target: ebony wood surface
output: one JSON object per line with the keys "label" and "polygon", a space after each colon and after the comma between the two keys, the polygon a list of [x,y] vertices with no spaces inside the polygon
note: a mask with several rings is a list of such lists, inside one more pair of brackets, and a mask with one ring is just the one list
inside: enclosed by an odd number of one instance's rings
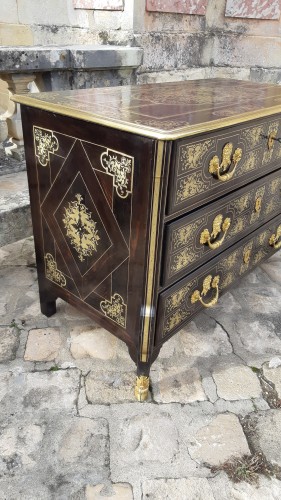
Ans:
{"label": "ebony wood surface", "polygon": [[48,92],[13,97],[16,101],[29,105],[76,117],[82,117],[91,121],[106,120],[114,127],[118,128],[122,127],[131,128],[134,133],[152,134],[156,138],[161,132],[182,130],[183,135],[198,133],[201,124],[208,123],[208,129],[215,129],[226,123],[231,118],[239,117],[235,120],[238,124],[243,116],[247,121],[252,112],[269,114],[281,112],[281,88],[277,85],[222,79],[210,79],[180,82],[151,84],[134,86],[106,88],[96,88],[80,90]]}
{"label": "ebony wood surface", "polygon": [[[279,215],[225,251],[220,255],[216,257],[159,295],[159,302],[157,310],[157,317],[156,336],[155,341],[157,346],[177,332],[197,314],[205,307],[198,301],[192,304],[191,297],[195,290],[202,291],[205,278],[210,275],[214,278],[215,276],[219,276],[219,297],[242,276],[276,252],[278,250],[269,245],[269,239],[276,231],[281,222],[281,215]],[[203,298],[206,303],[211,301],[215,294],[215,289],[211,288]]]}
{"label": "ebony wood surface", "polygon": [[[166,224],[165,233],[165,244],[163,250],[162,278],[161,285],[166,287],[205,263],[254,230],[263,223],[280,213],[281,201],[281,169],[260,179],[231,194],[177,220]],[[200,242],[202,234],[207,228],[211,245],[223,241],[217,248],[212,248],[206,243]],[[225,222],[229,222],[229,227],[225,232],[223,226]],[[216,224],[216,220],[221,216],[221,224]],[[214,236],[217,228],[218,234]]]}
{"label": "ebony wood surface", "polygon": [[[281,130],[281,87],[216,79],[215,80],[38,94],[23,97],[22,115],[38,273],[40,301],[42,313],[49,316],[55,313],[56,299],[60,297],[89,316],[95,321],[125,342],[140,374],[147,375],[164,341],[168,339],[202,309],[201,301],[189,302],[196,289],[203,301],[211,302],[244,274],[276,251],[267,243],[281,221],[280,211],[281,163],[281,145],[277,140]],[[231,158],[238,147],[242,154],[232,179],[222,183],[209,171],[210,161],[216,156],[222,162],[226,145],[232,143]],[[217,214],[232,221],[222,246],[213,250],[200,243],[200,235],[204,229],[215,233],[213,225]],[[180,251],[193,258],[172,272]],[[251,120],[245,116],[255,110],[268,113],[267,117]],[[159,140],[162,132],[174,130],[173,140]],[[202,295],[202,288],[205,278],[210,275],[209,289]],[[211,237],[212,243],[223,235],[221,229]],[[177,138],[178,129],[187,135],[182,139]],[[231,172],[234,166],[230,163],[224,173]],[[260,206],[256,211],[256,199],[260,198]],[[219,285],[212,281],[218,275]],[[235,121],[224,125],[230,117]]]}
{"label": "ebony wood surface", "polygon": [[[173,162],[171,166],[169,192],[167,208],[167,216],[176,217],[182,214],[188,212],[224,195],[280,167],[281,163],[281,143],[273,140],[271,148],[268,147],[268,139],[271,133],[281,136],[281,115],[276,116],[250,122],[246,125],[240,125],[190,138],[176,141],[173,146]],[[216,156],[222,163],[224,147],[231,142],[233,146],[231,158],[238,147],[242,153],[241,159],[237,164],[234,175],[230,180],[224,181],[219,180],[216,175],[209,172],[210,161]],[[225,173],[233,171],[234,166],[233,162]]]}
{"label": "ebony wood surface", "polygon": [[[122,339],[129,345],[132,354],[136,360],[143,319],[140,313],[143,308],[146,278],[146,262],[150,221],[155,143],[151,140],[89,124],[65,117],[55,115],[31,108],[23,107],[22,112],[27,165],[39,282],[40,298],[44,315],[49,309],[48,304],[58,297],[62,298],[89,315],[101,325]],[[76,194],[82,195],[82,201],[94,222],[99,238],[96,251],[80,260],[79,253],[72,244],[63,221],[67,210],[77,201]],[[114,184],[114,179],[101,167],[101,155],[109,150],[120,160],[120,153],[134,159],[132,188],[126,197],[120,197]],[[37,129],[53,133],[58,142],[58,149],[49,155],[49,159],[46,166],[41,165],[36,153],[40,155],[33,136],[33,125]],[[118,317],[113,320],[102,312],[100,305],[101,301],[111,301],[112,296],[116,293],[123,298],[128,314],[122,313],[123,324],[118,323]],[[47,267],[46,255],[51,255],[58,272],[57,281],[46,276]],[[43,164],[46,159],[42,157]]]}

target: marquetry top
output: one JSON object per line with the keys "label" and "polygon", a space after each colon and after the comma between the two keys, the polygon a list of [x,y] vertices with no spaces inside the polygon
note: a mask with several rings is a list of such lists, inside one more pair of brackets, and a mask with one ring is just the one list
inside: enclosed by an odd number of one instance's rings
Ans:
{"label": "marquetry top", "polygon": [[263,84],[224,79],[212,79],[208,80],[197,80],[182,82],[85,89],[81,90],[48,92],[23,95],[15,95],[13,99],[19,103],[77,118],[146,136],[166,140],[175,139],[235,124],[281,112],[281,86],[269,84]]}

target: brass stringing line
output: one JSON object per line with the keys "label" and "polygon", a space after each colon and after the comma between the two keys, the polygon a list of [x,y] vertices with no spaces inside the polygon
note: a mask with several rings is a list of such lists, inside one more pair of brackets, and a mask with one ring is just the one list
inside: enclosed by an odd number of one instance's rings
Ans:
{"label": "brass stringing line", "polygon": [[[46,197],[50,191],[65,162],[70,154],[77,140],[79,140],[91,166],[93,168],[86,151],[83,145],[83,142],[86,142],[102,148],[105,149],[105,146],[80,139],[70,135],[66,134],[59,133],[60,135],[69,137],[75,140],[74,142],[65,158],[63,163],[59,171],[51,184],[50,188],[46,194],[41,204],[40,201],[40,195],[39,186],[38,169],[36,169],[37,178],[37,182],[38,196],[40,207],[42,206]],[[118,225],[120,232],[129,252],[129,258],[130,256],[130,247],[129,249],[127,243],[125,240],[123,234],[110,205],[108,205],[117,225]],[[87,295],[84,300],[83,300],[75,282],[74,278],[67,275],[73,282],[80,298],[83,302],[90,295],[94,292],[94,290]],[[132,212],[132,200],[133,192],[131,195],[131,203],[130,226],[130,240],[131,236]],[[87,190],[89,194],[89,192],[84,180],[80,172],[78,172],[69,187],[70,188],[75,181],[77,177],[80,173]],[[76,266],[81,277],[85,276],[89,270],[82,275],[78,267],[75,258],[74,260]],[[64,199],[67,193],[66,193],[62,200],[53,214],[54,217],[57,210],[58,210]],[[42,236],[44,248],[45,246],[43,231],[43,226],[41,221]],[[58,226],[60,231],[65,241],[65,244],[68,245],[63,233],[59,225]],[[112,272],[113,272],[121,266],[128,257],[122,261],[123,262],[116,267]],[[55,242],[56,240],[51,230],[46,220],[46,222]],[[104,195],[104,192],[98,178],[96,177],[97,180]],[[112,242],[107,232],[105,226],[104,229],[108,236],[112,247]],[[99,312],[98,310],[88,304],[87,305],[96,311]],[[128,280],[127,282],[127,301],[128,299]],[[33,125],[33,127],[42,128],[38,125]],[[63,257],[63,259],[69,272],[68,266]],[[72,292],[68,292],[75,297],[77,297]],[[41,209],[40,211],[41,217],[43,216]],[[35,142],[34,144],[34,155],[35,153]],[[111,272],[105,279],[112,274]],[[104,252],[99,259],[103,256],[105,252]],[[34,142],[35,141],[34,134],[33,135]],[[134,156],[130,158],[134,160]],[[112,186],[113,192],[114,190],[114,186]],[[118,152],[122,155],[124,153]],[[98,283],[97,287],[100,285]],[[92,199],[93,204],[95,205]],[[107,250],[109,250],[110,246]]]}
{"label": "brass stringing line", "polygon": [[[64,259],[63,259],[65,263],[69,273],[70,273],[70,276],[66,275],[67,276],[72,280],[79,296],[81,299],[82,301],[81,295],[77,287],[76,283],[74,279],[71,275],[69,268]],[[41,213],[46,223],[53,238],[56,243],[56,240],[50,227],[44,215]],[[45,244],[44,237],[43,235],[44,248],[45,248]],[[43,231],[43,224],[42,226],[42,233]],[[61,233],[63,236],[62,230]],[[77,295],[72,294],[75,296]]]}
{"label": "brass stringing line", "polygon": [[154,267],[155,263],[155,257],[157,241],[157,222],[159,210],[159,200],[161,184],[162,165],[164,154],[164,141],[158,141],[157,146],[156,161],[153,191],[153,200],[150,230],[149,255],[147,278],[145,309],[141,357],[141,361],[146,362],[148,357],[149,331],[151,316],[147,316],[147,309],[150,312],[153,290]]}
{"label": "brass stringing line", "polygon": [[77,141],[74,141],[73,146],[70,148],[69,152],[65,158],[65,159],[62,164],[62,165],[54,179],[52,183],[51,182],[51,187],[50,187],[45,195],[43,200],[41,204],[40,203],[40,207],[42,206],[52,187],[61,171],[65,163],[65,162],[70,154],[76,142]]}
{"label": "brass stringing line", "polygon": [[[105,199],[105,200],[114,219],[119,229],[124,242],[129,252],[129,256],[130,254],[130,250],[119,225],[111,206],[110,205],[105,194],[101,184],[97,176],[96,175],[96,179],[100,187],[100,188],[104,195]],[[110,240],[111,242],[111,240],[107,232],[105,227],[104,226],[105,231],[107,234]],[[84,148],[83,148],[89,161],[90,161],[88,156]],[[90,196],[91,198],[96,209],[96,206],[91,196],[90,194]],[[88,188],[85,183],[86,188],[89,194]],[[112,186],[113,190],[113,194],[114,192],[114,186]],[[131,193],[131,198],[133,195],[133,193]],[[84,181],[83,177],[82,178]],[[112,199],[113,201],[113,196]]]}
{"label": "brass stringing line", "polygon": [[65,105],[60,105],[22,95],[14,95],[11,99],[15,102],[52,112],[59,113],[63,115],[89,121],[97,124],[109,126],[118,129],[161,140],[174,140],[221,128],[246,122],[256,119],[270,116],[281,112],[281,104],[278,105],[242,113],[229,117],[202,123],[197,125],[180,127],[174,130],[166,131],[151,128],[143,125],[140,127],[133,123],[120,120],[111,120],[103,119],[93,113],[71,109]]}

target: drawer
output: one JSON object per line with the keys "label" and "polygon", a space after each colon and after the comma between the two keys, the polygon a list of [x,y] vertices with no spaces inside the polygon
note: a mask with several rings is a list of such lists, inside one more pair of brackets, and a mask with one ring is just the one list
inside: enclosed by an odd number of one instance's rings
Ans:
{"label": "drawer", "polygon": [[273,217],[281,211],[281,170],[277,171],[221,199],[174,222],[167,224],[164,241],[165,241],[161,285],[166,286],[179,279],[215,256],[223,250],[245,236],[267,220]]}
{"label": "drawer", "polygon": [[184,212],[190,211],[211,201],[277,168],[281,163],[281,144],[273,138],[281,136],[281,119],[280,114],[273,117],[257,120],[245,126],[235,126],[208,134],[176,141],[174,147],[169,181],[168,198],[166,213],[170,215],[175,214],[179,215]]}
{"label": "drawer", "polygon": [[156,326],[156,344],[159,345],[177,331],[202,309],[214,306],[218,302],[220,294],[230,287],[239,277],[244,275],[262,261],[281,248],[281,214],[273,219],[211,261],[160,294],[157,313]]}

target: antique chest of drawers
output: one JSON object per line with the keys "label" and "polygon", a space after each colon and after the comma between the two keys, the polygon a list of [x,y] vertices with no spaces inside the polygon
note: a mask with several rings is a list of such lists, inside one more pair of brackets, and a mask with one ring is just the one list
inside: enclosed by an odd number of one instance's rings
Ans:
{"label": "antique chest of drawers", "polygon": [[214,79],[151,85],[43,93],[14,97],[21,106],[39,282],[39,290],[42,313],[49,316],[56,312],[56,299],[60,297],[76,307],[125,342],[137,367],[136,396],[140,401],[146,398],[149,385],[149,371],[163,344],[202,309],[215,306],[223,292],[238,279],[281,247],[281,87],[222,79]]}

